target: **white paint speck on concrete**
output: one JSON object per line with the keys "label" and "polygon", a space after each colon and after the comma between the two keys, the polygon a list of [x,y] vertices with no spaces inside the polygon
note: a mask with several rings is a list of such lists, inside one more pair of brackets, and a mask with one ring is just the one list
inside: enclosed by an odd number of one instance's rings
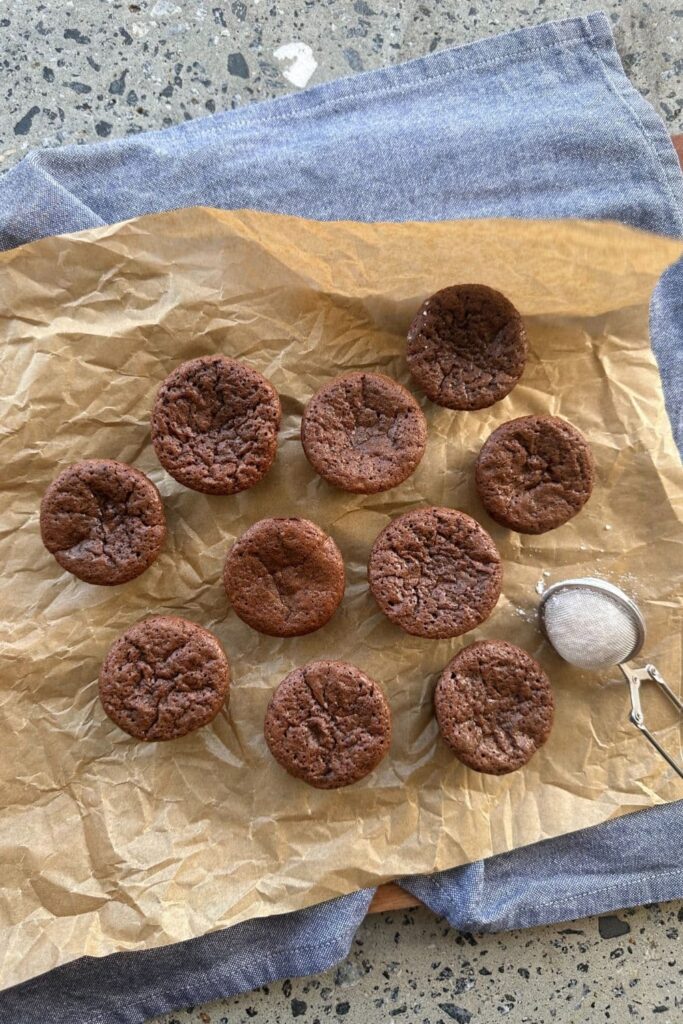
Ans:
{"label": "white paint speck on concrete", "polygon": [[287,66],[283,70],[283,76],[291,83],[298,88],[304,88],[307,84],[318,66],[310,46],[301,42],[292,42],[279,46],[272,55],[280,62],[287,62]]}

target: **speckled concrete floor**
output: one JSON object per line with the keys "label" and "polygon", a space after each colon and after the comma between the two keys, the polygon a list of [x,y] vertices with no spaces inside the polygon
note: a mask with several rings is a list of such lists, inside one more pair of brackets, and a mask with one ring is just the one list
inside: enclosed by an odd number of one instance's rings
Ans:
{"label": "speckled concrete floor", "polygon": [[[610,15],[623,62],[635,85],[655,104],[672,132],[683,131],[683,11],[680,0],[519,0],[511,5],[492,0],[408,0],[386,3],[375,0],[291,0],[285,3],[202,0],[48,0],[5,0],[0,5],[3,74],[0,113],[0,170],[15,164],[29,148],[95,140],[160,127],[349,74],[557,17],[586,13],[601,5]],[[490,1021],[503,1017],[512,1022],[654,1021],[670,1024],[683,1020],[683,965],[678,937],[683,928],[683,904],[628,911],[616,917],[495,936],[458,935],[425,911],[366,919],[357,936],[350,956],[341,967],[314,978],[286,981],[235,999],[162,1017],[163,1024],[217,1024],[344,1021],[348,1024],[399,1021],[441,1024]]]}
{"label": "speckled concrete floor", "polygon": [[610,14],[622,59],[636,86],[654,103],[673,131],[683,131],[683,11],[680,0],[521,0],[507,4],[492,0],[398,0],[289,0],[275,4],[266,0],[138,0],[134,4],[115,0],[4,0],[0,5],[0,33],[3,67],[0,116],[0,169],[12,166],[29,148],[95,140],[160,127],[255,100],[277,96],[301,86],[392,63],[508,30],[603,7]]}
{"label": "speckled concrete floor", "polygon": [[459,934],[425,910],[367,918],[358,933],[350,956],[338,967],[314,978],[286,980],[244,996],[160,1017],[158,1024],[292,1024],[334,1024],[392,1024],[486,1024],[504,1017],[507,1024],[590,1024],[594,1022],[676,1024],[683,1020],[683,904],[627,910],[617,916],[587,919],[575,923],[495,935]]}

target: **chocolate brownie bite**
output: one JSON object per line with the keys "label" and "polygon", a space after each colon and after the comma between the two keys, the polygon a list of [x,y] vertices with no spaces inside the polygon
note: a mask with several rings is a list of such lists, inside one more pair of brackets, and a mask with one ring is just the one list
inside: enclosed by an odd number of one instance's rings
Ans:
{"label": "chocolate brownie bite", "polygon": [[395,519],[377,536],[370,555],[368,576],[370,588],[380,608],[389,619],[410,634],[427,638],[446,638],[458,636],[474,628],[489,617],[499,598],[502,582],[501,558],[491,537],[477,522],[463,512],[447,508],[431,507],[408,512]]}
{"label": "chocolate brownie bite", "polygon": [[143,741],[163,741],[178,738],[199,729],[214,719],[228,699],[231,676],[229,662],[217,638],[199,625],[179,617],[156,616],[134,624],[113,643],[102,665],[99,677],[99,694],[105,712],[122,730]]}
{"label": "chocolate brownie bite", "polygon": [[429,398],[438,405],[457,410],[475,410],[490,406],[504,398],[518,382],[523,372],[527,356],[526,333],[521,315],[509,300],[499,292],[485,285],[461,284],[440,290],[426,300],[410,325],[407,341],[407,361],[414,380]]}
{"label": "chocolate brownie bite", "polygon": [[316,788],[329,789],[344,787],[359,781],[376,768],[388,750],[391,740],[391,711],[381,687],[356,667],[340,661],[321,660],[309,663],[289,673],[275,690],[268,705],[264,726],[265,739],[273,756],[288,773]]}
{"label": "chocolate brownie bite", "polygon": [[191,489],[208,494],[229,495],[248,489],[260,481],[269,470],[275,458],[281,410],[277,392],[267,379],[244,363],[219,355],[201,357],[181,364],[161,383],[154,405],[151,424],[153,445],[160,463],[178,482]]}
{"label": "chocolate brownie bite", "polygon": [[478,772],[496,775],[508,773],[523,767],[546,741],[552,728],[554,713],[554,698],[548,678],[540,666],[528,653],[505,641],[487,640],[473,643],[459,652],[444,670],[437,684],[434,699],[435,711],[441,735],[461,762]]}
{"label": "chocolate brownie bite", "polygon": [[40,510],[40,528],[43,543],[62,568],[88,583],[109,586],[125,583],[142,574],[158,556],[166,537],[166,526],[162,500],[156,487],[142,472],[127,464],[113,460],[90,459],[74,463],[61,472],[44,493]]}
{"label": "chocolate brownie bite", "polygon": [[494,431],[483,445],[476,462],[475,475],[477,490],[487,511],[496,522],[512,530],[526,534],[540,534],[563,525],[580,511],[591,495],[594,479],[594,461],[589,445],[580,432],[564,419],[544,415],[531,415],[508,421]]}
{"label": "chocolate brownie bite", "polygon": [[315,631],[327,623],[341,602],[344,592],[345,576],[342,556],[334,541],[314,523],[300,518],[268,518],[257,522],[241,535],[229,551],[224,567],[223,580],[227,595],[236,614],[246,623],[258,631],[272,636],[287,637],[302,635]]}
{"label": "chocolate brownie bite", "polygon": [[316,472],[331,484],[349,492],[369,494],[387,490],[398,485],[412,474],[424,454],[427,435],[426,421],[418,403],[408,390],[396,381],[382,374],[362,372],[352,372],[335,379],[320,389],[309,401],[302,418],[301,437],[306,456]]}

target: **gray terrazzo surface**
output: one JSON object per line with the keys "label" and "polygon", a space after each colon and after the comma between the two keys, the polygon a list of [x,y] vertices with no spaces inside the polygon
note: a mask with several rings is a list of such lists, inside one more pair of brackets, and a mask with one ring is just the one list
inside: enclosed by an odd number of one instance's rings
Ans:
{"label": "gray terrazzo surface", "polygon": [[[306,86],[547,20],[605,9],[611,18],[622,60],[635,85],[656,106],[672,133],[683,132],[683,0],[573,0],[540,0],[502,4],[494,0],[432,0],[383,3],[376,0],[295,0],[276,4],[263,0],[137,0],[136,4],[109,0],[0,0],[1,61],[0,172],[15,164],[30,148],[109,138],[150,129],[290,92]],[[159,1024],[217,1024],[344,1021],[348,1024],[401,1021],[423,1024],[476,1024],[504,1018],[512,1024],[650,1021],[671,1024],[683,1020],[683,964],[679,933],[683,935],[683,904],[626,911],[616,916],[499,935],[459,935],[424,910],[368,917],[358,932],[349,958],[340,966],[317,977],[280,981],[265,989],[204,1007],[186,1008],[159,1019]]]}
{"label": "gray terrazzo surface", "polygon": [[0,117],[0,170],[15,164],[29,148],[95,140],[166,126],[178,121],[287,93],[297,88],[384,65],[542,21],[586,13],[601,6],[610,15],[623,62],[636,87],[653,102],[673,132],[683,132],[683,8],[678,0],[540,0],[503,4],[493,0],[409,0],[387,3],[376,0],[290,0],[276,4],[268,1],[138,0],[135,4],[113,0],[4,0],[0,5],[3,68]]}
{"label": "gray terrazzo surface", "polygon": [[683,904],[624,911],[618,915],[495,935],[459,934],[424,910],[368,917],[358,932],[349,958],[336,968],[314,978],[285,980],[253,993],[201,1007],[182,1010],[158,1019],[157,1024],[374,1024],[486,1024],[503,1019],[508,1024],[590,1024],[594,1022],[676,1024],[683,1020]]}

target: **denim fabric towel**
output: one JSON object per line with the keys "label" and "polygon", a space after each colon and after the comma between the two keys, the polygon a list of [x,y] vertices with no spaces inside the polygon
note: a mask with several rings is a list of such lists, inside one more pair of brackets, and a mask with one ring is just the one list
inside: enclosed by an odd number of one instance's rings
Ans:
{"label": "denim fabric towel", "polygon": [[[683,188],[678,162],[661,121],[625,78],[605,16],[597,15],[549,24],[312,89],[308,92],[124,140],[32,153],[0,181],[0,247],[8,248],[42,236],[115,222],[138,214],[196,204],[230,208],[250,207],[323,219],[402,220],[500,216],[610,218],[669,235],[683,236]],[[254,988],[275,978],[318,971],[343,956],[373,894],[368,890],[298,913],[249,923],[165,949],[80,960],[0,995],[0,1020],[20,1024],[134,1024],[163,1011]],[[487,931],[562,920],[631,905],[683,896],[683,803],[637,813],[607,824],[430,877],[404,879],[402,884],[457,927]],[[667,272],[652,302],[651,330],[664,381],[669,413],[682,441],[683,265]]]}

